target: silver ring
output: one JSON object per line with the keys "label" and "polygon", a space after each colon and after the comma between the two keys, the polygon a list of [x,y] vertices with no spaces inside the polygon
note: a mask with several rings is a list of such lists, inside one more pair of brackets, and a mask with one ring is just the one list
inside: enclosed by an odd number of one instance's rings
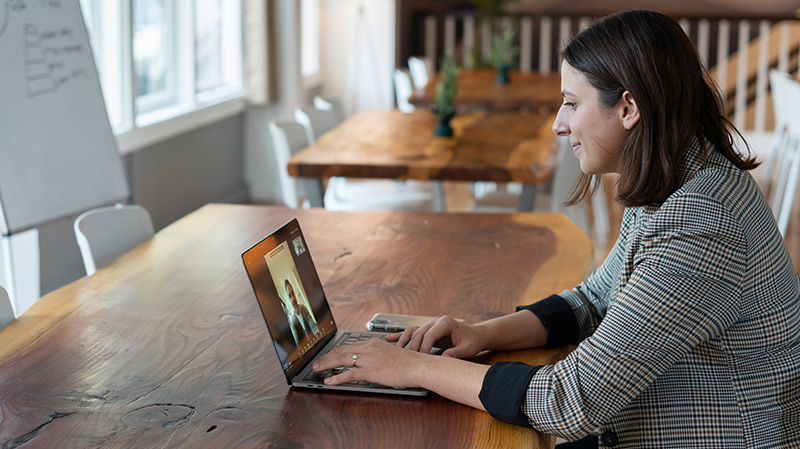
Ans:
{"label": "silver ring", "polygon": [[352,356],[353,363],[353,367],[357,367],[357,365],[358,355],[354,353]]}

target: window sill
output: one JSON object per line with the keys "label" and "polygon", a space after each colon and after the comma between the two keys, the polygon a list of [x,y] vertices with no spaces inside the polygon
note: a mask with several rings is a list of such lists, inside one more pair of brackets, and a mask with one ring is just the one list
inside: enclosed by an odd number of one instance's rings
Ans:
{"label": "window sill", "polygon": [[191,107],[179,106],[164,109],[138,117],[136,127],[128,131],[117,135],[117,143],[120,153],[124,155],[191,131],[235,115],[244,111],[246,104],[244,97],[244,91],[237,91],[215,101]]}

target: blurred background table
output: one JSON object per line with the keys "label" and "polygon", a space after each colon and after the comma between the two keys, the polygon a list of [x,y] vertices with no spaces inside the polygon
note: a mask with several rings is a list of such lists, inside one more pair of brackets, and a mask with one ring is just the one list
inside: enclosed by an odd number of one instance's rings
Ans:
{"label": "blurred background table", "polygon": [[[554,116],[549,114],[502,112],[476,112],[457,114],[451,122],[454,132],[453,138],[434,138],[434,129],[438,122],[434,114],[421,110],[406,114],[398,111],[368,110],[360,112],[326,133],[315,144],[292,157],[287,165],[291,176],[307,178],[307,189],[316,193],[310,198],[322,198],[322,180],[331,177],[411,179],[434,181],[484,181],[505,182],[516,181],[523,184],[523,191],[518,203],[518,211],[532,211],[537,186],[547,181],[552,177],[558,152],[557,138],[551,131]],[[443,210],[442,190],[439,185],[437,210]]]}
{"label": "blurred background table", "polygon": [[[560,79],[560,74],[556,73],[544,74],[533,72],[524,73],[513,70],[509,72],[509,83],[501,84],[496,82],[496,71],[492,69],[466,69],[461,71],[458,78],[458,91],[455,101],[456,109],[521,110],[536,112],[544,114],[555,113],[562,102]],[[428,108],[434,105],[438,76],[428,82],[424,89],[415,90],[409,99],[409,103],[422,108]]]}

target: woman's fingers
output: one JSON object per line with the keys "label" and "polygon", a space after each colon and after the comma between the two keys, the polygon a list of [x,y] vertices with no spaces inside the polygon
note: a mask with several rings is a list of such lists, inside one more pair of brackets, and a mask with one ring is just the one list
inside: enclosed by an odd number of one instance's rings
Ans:
{"label": "woman's fingers", "polygon": [[[443,316],[430,321],[421,327],[412,332],[407,348],[418,352],[429,353],[432,347],[434,342],[443,337],[449,335],[450,331],[447,326],[442,324],[443,321],[446,321],[450,318]],[[429,344],[425,343],[432,339]]]}
{"label": "woman's fingers", "polygon": [[396,342],[397,347],[405,348],[408,345],[414,332],[418,330],[420,326],[413,326],[408,328],[407,328],[401,333]]}

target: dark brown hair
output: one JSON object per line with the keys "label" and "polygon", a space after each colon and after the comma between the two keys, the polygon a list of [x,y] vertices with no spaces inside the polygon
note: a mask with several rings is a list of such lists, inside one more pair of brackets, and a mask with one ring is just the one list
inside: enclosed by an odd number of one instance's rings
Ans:
{"label": "dark brown hair", "polygon": [[[733,146],[733,134],[738,132],[724,114],[724,107],[719,91],[700,61],[695,47],[675,20],[662,14],[649,11],[631,10],[606,17],[577,35],[561,53],[565,61],[586,76],[590,84],[598,90],[601,103],[609,107],[615,106],[625,91],[630,92],[639,107],[640,119],[629,135],[622,152],[623,165],[618,183],[618,199],[624,206],[639,206],[663,203],[678,187],[678,165],[691,142],[697,137],[701,146],[701,157],[707,157],[708,142],[740,169],[754,169],[758,164],[754,158],[737,153]],[[597,185],[592,176],[582,174],[572,188],[566,204],[574,204],[596,191]]]}

